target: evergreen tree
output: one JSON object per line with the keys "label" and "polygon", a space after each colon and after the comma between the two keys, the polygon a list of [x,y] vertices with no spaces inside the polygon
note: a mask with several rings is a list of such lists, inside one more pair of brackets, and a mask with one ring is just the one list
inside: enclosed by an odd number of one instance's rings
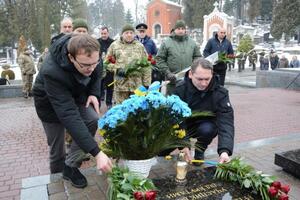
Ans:
{"label": "evergreen tree", "polygon": [[237,7],[237,0],[226,0],[224,4],[223,11],[224,12],[228,15],[230,16],[234,16],[234,11]]}
{"label": "evergreen tree", "polygon": [[187,24],[189,28],[203,28],[203,16],[206,15],[207,15],[212,12],[214,7],[213,5],[215,1],[213,0],[183,0],[184,10],[183,15],[184,19]]}
{"label": "evergreen tree", "polygon": [[250,36],[251,35],[245,34],[247,35],[244,35],[242,39],[240,41],[238,45],[237,51],[238,50],[240,52],[244,52],[246,53],[250,51],[250,50],[254,48],[253,42]]}
{"label": "evergreen tree", "polygon": [[128,9],[125,16],[125,22],[128,24],[133,25],[134,23],[132,15],[129,9]]}
{"label": "evergreen tree", "polygon": [[[260,17],[261,15],[262,19],[267,20],[272,20],[272,13],[274,2],[275,1],[277,0],[260,0],[261,4],[260,9]],[[295,0],[297,1],[299,0]]]}
{"label": "evergreen tree", "polygon": [[300,6],[300,0],[281,0],[275,5],[272,19],[271,28],[271,33],[274,38],[279,39],[280,39],[283,33],[287,33],[287,36],[296,32],[297,28],[299,28],[300,26],[300,14],[298,10]]}
{"label": "evergreen tree", "polygon": [[87,4],[85,0],[72,0],[74,1],[70,1],[70,17],[74,19],[79,18],[87,19]]}
{"label": "evergreen tree", "polygon": [[260,11],[259,13],[260,10],[261,2],[257,0],[249,0],[249,5],[248,10],[247,10],[250,21],[253,22],[254,19],[260,15]]}

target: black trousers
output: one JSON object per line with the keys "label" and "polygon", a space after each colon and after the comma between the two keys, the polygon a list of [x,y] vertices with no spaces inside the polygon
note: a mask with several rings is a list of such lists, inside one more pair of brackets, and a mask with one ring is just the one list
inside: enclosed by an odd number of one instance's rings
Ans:
{"label": "black trousers", "polygon": [[227,67],[226,63],[217,63],[217,64],[213,66],[213,72],[218,75],[220,84],[223,86],[224,86],[226,73]]}
{"label": "black trousers", "polygon": [[197,139],[196,146],[197,146],[202,150],[200,151],[196,149],[195,152],[195,158],[200,157],[200,154],[204,154],[203,153],[207,148],[207,147],[217,135],[217,127],[214,121],[204,121],[200,122],[196,129],[195,133],[191,136]]}
{"label": "black trousers", "polygon": [[112,105],[112,100],[113,94],[114,84],[107,86],[114,81],[114,73],[109,71],[107,71],[106,76],[102,79],[101,88],[101,100],[104,100],[105,98],[106,105]]}

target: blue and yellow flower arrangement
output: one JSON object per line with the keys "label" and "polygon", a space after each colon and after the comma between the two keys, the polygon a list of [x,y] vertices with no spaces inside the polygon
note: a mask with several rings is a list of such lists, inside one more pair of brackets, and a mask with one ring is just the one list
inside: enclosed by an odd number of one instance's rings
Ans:
{"label": "blue and yellow flower arrangement", "polygon": [[181,100],[178,96],[174,95],[168,96],[166,97],[159,92],[160,84],[159,82],[155,82],[147,89],[142,86],[128,99],[110,109],[99,121],[100,134],[105,140],[100,144],[100,148],[107,154],[115,158],[119,158],[131,160],[137,160],[148,159],[156,156],[163,151],[180,147],[188,147],[190,144],[189,140],[185,140],[185,131],[179,127],[183,121],[192,114],[190,109],[186,103]]}

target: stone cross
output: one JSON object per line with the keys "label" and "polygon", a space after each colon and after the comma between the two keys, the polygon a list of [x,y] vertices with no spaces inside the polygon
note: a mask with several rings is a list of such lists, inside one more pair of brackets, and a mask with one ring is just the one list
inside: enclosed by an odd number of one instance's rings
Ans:
{"label": "stone cross", "polygon": [[219,3],[217,1],[213,4],[214,8],[215,6],[214,11],[218,10]]}

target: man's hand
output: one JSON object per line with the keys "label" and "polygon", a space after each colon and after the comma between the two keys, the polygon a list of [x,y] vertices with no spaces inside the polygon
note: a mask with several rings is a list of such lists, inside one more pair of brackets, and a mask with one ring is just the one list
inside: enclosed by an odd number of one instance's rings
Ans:
{"label": "man's hand", "polygon": [[189,163],[192,159],[190,151],[191,150],[187,147],[185,147],[185,148],[181,150],[181,151],[185,153],[185,160]]}
{"label": "man's hand", "polygon": [[95,110],[98,114],[100,114],[99,105],[99,104],[98,100],[96,96],[90,95],[87,100],[86,104],[86,108],[91,104],[92,104]]}
{"label": "man's hand", "polygon": [[223,152],[223,154],[222,152],[219,158],[219,163],[226,163],[230,161],[230,157],[229,157],[227,152]]}
{"label": "man's hand", "polygon": [[176,81],[176,75],[172,73],[167,73],[166,76],[167,80],[171,81],[171,83],[175,83]]}
{"label": "man's hand", "polygon": [[101,151],[96,155],[95,160],[96,158],[96,161],[97,169],[102,171],[106,173],[111,171],[113,165],[111,160],[110,159],[106,154]]}

